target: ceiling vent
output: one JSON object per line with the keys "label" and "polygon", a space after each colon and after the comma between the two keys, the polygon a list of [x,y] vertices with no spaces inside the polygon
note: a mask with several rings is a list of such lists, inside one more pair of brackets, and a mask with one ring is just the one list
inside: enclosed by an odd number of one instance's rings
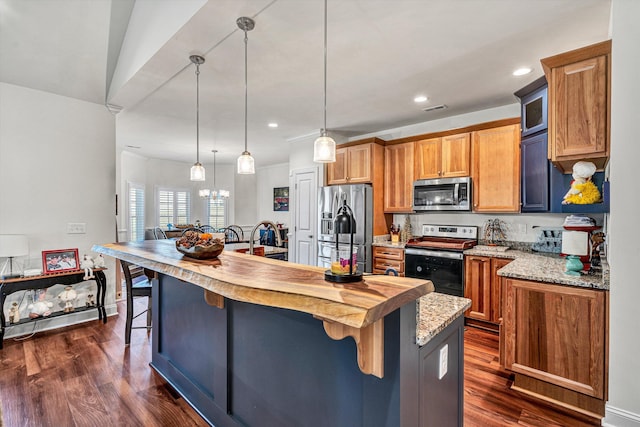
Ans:
{"label": "ceiling vent", "polygon": [[447,105],[443,104],[438,105],[424,108],[423,111],[428,112],[438,110],[442,110],[447,108]]}

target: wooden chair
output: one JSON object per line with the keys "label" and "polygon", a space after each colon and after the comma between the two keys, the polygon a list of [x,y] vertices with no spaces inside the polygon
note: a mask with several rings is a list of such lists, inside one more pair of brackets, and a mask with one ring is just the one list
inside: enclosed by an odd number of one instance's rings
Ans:
{"label": "wooden chair", "polygon": [[[151,310],[152,304],[151,292],[152,288],[151,281],[144,268],[135,265],[121,259],[120,262],[125,279],[126,287],[127,309],[125,331],[125,346],[130,344],[131,333],[132,329],[146,329],[148,332],[151,328],[152,312]],[[133,310],[133,297],[148,297],[147,309],[139,313],[134,315]],[[132,326],[133,320],[141,315],[146,313],[146,326]]]}

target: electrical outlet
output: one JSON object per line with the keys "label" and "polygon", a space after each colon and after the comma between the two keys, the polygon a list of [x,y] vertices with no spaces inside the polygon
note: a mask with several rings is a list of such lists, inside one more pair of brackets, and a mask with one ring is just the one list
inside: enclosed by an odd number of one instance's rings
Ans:
{"label": "electrical outlet", "polygon": [[516,229],[518,234],[526,234],[527,230],[527,225],[525,224],[517,224],[517,229]]}
{"label": "electrical outlet", "polygon": [[86,223],[68,223],[67,226],[67,234],[85,234],[86,232]]}
{"label": "electrical outlet", "polygon": [[448,369],[448,344],[446,345],[440,349],[439,356],[439,374],[438,378],[439,380],[443,378],[446,374]]}

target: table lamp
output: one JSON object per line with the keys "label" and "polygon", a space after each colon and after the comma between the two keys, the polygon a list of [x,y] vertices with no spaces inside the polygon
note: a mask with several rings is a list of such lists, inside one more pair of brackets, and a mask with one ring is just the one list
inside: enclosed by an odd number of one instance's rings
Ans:
{"label": "table lamp", "polygon": [[565,274],[573,276],[580,276],[580,272],[583,268],[583,264],[580,260],[580,256],[586,256],[588,253],[588,243],[589,233],[581,231],[567,231],[565,230],[562,235],[562,253],[567,255],[566,258]]}
{"label": "table lamp", "polygon": [[[28,240],[26,235],[11,235],[7,234],[5,235],[0,235],[0,258],[8,258],[0,272],[0,279],[4,280],[13,278],[20,277],[20,273],[13,273],[13,258],[19,256],[24,256],[29,255]],[[5,274],[7,263],[9,264],[9,273]]]}

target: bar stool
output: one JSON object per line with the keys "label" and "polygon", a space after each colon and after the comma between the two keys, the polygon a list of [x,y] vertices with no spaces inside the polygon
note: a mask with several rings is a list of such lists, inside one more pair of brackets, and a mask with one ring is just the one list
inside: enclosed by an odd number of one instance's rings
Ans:
{"label": "bar stool", "polygon": [[[151,294],[152,286],[151,282],[144,269],[140,267],[123,260],[119,260],[125,277],[127,300],[127,307],[125,333],[125,344],[127,347],[130,343],[131,333],[131,329],[146,329],[148,332],[151,328],[152,310],[151,312],[152,302]],[[148,297],[147,309],[139,313],[134,315],[133,310],[133,297]],[[131,326],[134,319],[146,313],[146,326]],[[136,279],[144,277],[139,281]]]}

